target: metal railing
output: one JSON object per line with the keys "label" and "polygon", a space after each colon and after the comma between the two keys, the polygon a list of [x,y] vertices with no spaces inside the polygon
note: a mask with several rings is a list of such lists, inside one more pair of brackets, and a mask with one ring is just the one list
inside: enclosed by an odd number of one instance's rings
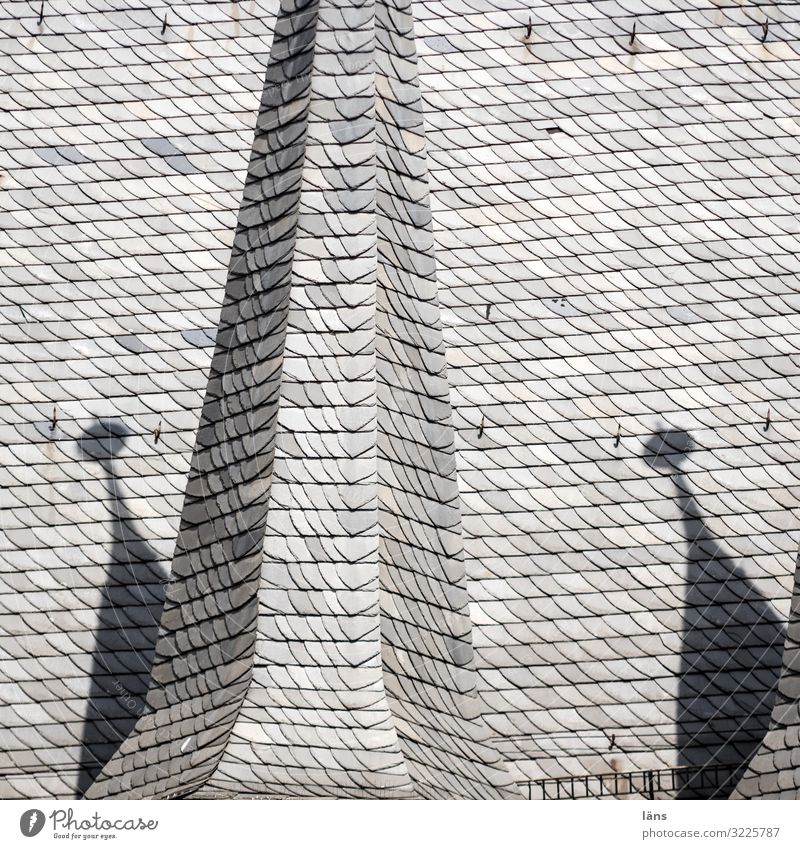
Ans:
{"label": "metal railing", "polygon": [[734,780],[743,769],[744,764],[725,764],[699,767],[680,767],[555,778],[541,779],[527,783],[527,799],[550,799],[615,798],[635,797],[649,799],[673,797],[682,791],[689,790],[693,793],[707,795],[707,791],[720,792],[720,798],[725,798],[735,785]]}

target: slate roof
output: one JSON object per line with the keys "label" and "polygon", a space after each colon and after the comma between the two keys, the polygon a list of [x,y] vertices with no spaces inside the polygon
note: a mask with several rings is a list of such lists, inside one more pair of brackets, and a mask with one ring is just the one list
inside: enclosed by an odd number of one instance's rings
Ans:
{"label": "slate roof", "polygon": [[[413,13],[424,113],[436,263],[481,705],[485,719],[517,778],[746,760],[766,732],[778,672],[797,544],[797,152],[798,26],[793,3],[723,8],[709,2],[517,3],[414,0]],[[8,2],[0,9],[0,99],[0,259],[4,389],[0,585],[1,796],[65,795],[86,788],[93,760],[107,759],[140,713],[207,382],[277,3],[171,3],[163,33],[164,6],[147,2],[130,9],[84,0],[46,3],[44,23],[27,3]],[[349,251],[343,236],[332,231],[309,247],[308,263]],[[309,521],[317,494],[298,502],[287,487],[283,513]],[[123,688],[109,698],[98,687],[107,676]],[[287,524],[276,518],[270,538],[285,536]],[[298,338],[296,376],[308,355]],[[309,436],[295,436],[300,451],[308,453]],[[303,608],[287,593],[287,612]]]}

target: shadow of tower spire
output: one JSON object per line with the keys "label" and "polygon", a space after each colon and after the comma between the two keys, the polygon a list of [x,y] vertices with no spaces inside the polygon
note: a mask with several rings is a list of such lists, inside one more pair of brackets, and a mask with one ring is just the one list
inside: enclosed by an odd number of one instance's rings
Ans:
{"label": "shadow of tower spire", "polygon": [[[726,798],[767,731],[778,678],[785,633],[782,620],[772,605],[760,594],[706,524],[685,471],[693,444],[690,434],[678,429],[655,432],[645,445],[645,459],[651,467],[670,476],[686,546],[687,565],[676,725],[679,766],[692,767],[678,798]],[[714,767],[740,765],[732,774]],[[701,770],[711,777],[710,781],[700,779]]]}
{"label": "shadow of tower spire", "polygon": [[81,434],[78,447],[83,458],[97,462],[103,470],[111,523],[111,543],[97,626],[90,678],[89,700],[85,718],[78,785],[79,795],[83,794],[131,730],[144,707],[164,597],[165,573],[156,553],[143,538],[125,503],[115,467],[115,458],[121,451],[130,432],[120,421],[99,420]]}

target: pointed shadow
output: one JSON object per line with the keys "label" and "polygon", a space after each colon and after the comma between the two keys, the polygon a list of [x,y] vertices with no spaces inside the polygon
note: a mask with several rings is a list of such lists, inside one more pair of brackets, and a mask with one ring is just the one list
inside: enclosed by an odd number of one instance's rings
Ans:
{"label": "pointed shadow", "polygon": [[90,678],[89,700],[85,718],[77,792],[82,796],[131,730],[144,707],[164,597],[166,576],[156,553],[142,537],[120,491],[114,462],[130,432],[120,421],[98,420],[80,436],[79,446],[82,457],[99,463],[103,470],[111,517],[111,544],[98,617]]}
{"label": "pointed shadow", "polygon": [[670,475],[679,512],[682,534],[687,544],[687,568],[677,712],[678,766],[690,767],[677,798],[727,798],[767,732],[780,669],[785,633],[781,617],[749,580],[706,525],[684,469],[693,446],[690,434],[677,429],[657,432],[645,444],[645,459],[653,468]]}

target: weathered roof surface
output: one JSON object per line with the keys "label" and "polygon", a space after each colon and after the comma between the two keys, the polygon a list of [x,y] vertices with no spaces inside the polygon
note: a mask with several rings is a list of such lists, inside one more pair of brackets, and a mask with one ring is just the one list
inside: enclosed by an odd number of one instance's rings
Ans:
{"label": "weathered roof surface", "polygon": [[[436,253],[481,698],[503,753],[528,777],[737,760],[750,755],[765,733],[777,675],[797,544],[798,296],[797,156],[798,30],[793,3],[729,8],[706,2],[619,3],[417,2],[413,5],[425,115]],[[2,94],[11,109],[0,113],[0,293],[4,368],[2,570],[1,796],[65,795],[85,781],[87,759],[108,756],[139,710],[200,414],[277,3],[172,3],[162,34],[163,7],[154,3],[121,12],[101,2],[47,3],[42,26],[27,3],[9,2],[0,10]],[[120,694],[104,701],[92,687],[106,676],[122,682]],[[86,713],[90,694],[113,722]],[[122,607],[122,626],[109,618]]]}

